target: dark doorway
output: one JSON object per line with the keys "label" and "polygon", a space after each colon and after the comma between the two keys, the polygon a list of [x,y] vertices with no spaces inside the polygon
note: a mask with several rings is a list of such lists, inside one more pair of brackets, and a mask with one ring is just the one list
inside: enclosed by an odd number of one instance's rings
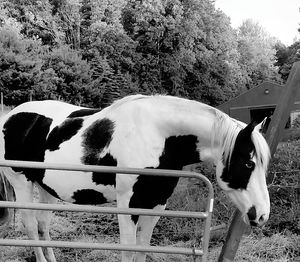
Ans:
{"label": "dark doorway", "polygon": [[[275,109],[274,107],[270,107],[268,108],[263,108],[251,109],[250,112],[251,121],[256,121],[254,122],[260,123],[266,117],[271,117],[273,114]],[[290,116],[286,124],[285,129],[290,128],[291,124],[291,121]]]}
{"label": "dark doorway", "polygon": [[275,108],[269,107],[271,108],[263,108],[255,109],[251,109],[250,112],[251,121],[254,121],[260,123],[265,117],[269,117],[273,115]]}

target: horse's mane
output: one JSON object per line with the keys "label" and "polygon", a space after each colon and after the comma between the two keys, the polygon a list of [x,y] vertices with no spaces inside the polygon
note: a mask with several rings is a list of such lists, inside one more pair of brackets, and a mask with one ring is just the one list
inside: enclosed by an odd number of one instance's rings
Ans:
{"label": "horse's mane", "polygon": [[[240,130],[241,130],[247,125],[244,123],[239,121],[232,118],[226,114],[216,109],[216,117],[213,128],[212,142],[214,145],[215,141],[223,141],[222,148],[223,155],[217,157],[223,157],[224,161],[230,162],[231,156],[233,151],[237,136]],[[260,162],[264,169],[267,169],[268,161],[269,163],[270,153],[269,148],[267,143],[263,137],[258,131],[254,130],[251,137],[253,143],[255,148],[255,152],[257,156],[257,158]]]}
{"label": "horse's mane", "polygon": [[[242,126],[238,125],[237,122],[231,120],[231,118],[226,114],[218,110],[215,110],[215,119],[212,130],[212,149],[216,146],[222,146],[222,155],[218,156],[215,157],[218,158],[222,158],[227,161],[230,160],[231,156],[235,143],[238,133],[242,128]],[[216,145],[217,141],[223,141],[221,145]]]}
{"label": "horse's mane", "polygon": [[263,139],[263,136],[258,132],[253,132],[252,135],[252,140],[256,149],[256,153],[258,158],[261,162],[265,170],[267,169],[268,163],[271,156],[269,147],[265,139]]}

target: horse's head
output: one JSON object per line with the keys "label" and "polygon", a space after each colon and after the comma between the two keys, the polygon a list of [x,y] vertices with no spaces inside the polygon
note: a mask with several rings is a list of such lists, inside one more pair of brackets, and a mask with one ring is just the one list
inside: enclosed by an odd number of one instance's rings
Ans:
{"label": "horse's head", "polygon": [[270,203],[266,180],[266,174],[270,155],[269,148],[263,136],[259,131],[262,129],[261,125],[257,125],[252,122],[247,126],[240,130],[236,138],[231,145],[231,151],[223,153],[223,156],[217,165],[217,178],[220,186],[228,195],[241,212],[244,220],[248,224],[261,226],[268,220],[270,211]]}

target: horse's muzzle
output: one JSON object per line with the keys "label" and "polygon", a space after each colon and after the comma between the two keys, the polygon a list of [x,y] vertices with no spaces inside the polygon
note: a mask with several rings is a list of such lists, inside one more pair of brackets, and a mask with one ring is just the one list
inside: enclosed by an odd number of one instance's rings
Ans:
{"label": "horse's muzzle", "polygon": [[252,226],[260,226],[264,225],[267,221],[268,220],[268,216],[264,214],[257,214],[256,209],[254,206],[252,206],[247,213],[247,215],[249,220],[249,224]]}

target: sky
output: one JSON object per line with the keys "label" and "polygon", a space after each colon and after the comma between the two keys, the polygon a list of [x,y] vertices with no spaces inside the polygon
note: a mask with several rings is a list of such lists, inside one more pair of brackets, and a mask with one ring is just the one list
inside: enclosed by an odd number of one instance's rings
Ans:
{"label": "sky", "polygon": [[244,20],[250,18],[257,22],[272,36],[278,38],[281,42],[287,46],[291,45],[296,38],[300,40],[300,34],[297,30],[300,26],[300,0],[216,0],[216,7],[222,10],[225,14],[231,18],[231,23],[233,28],[236,28],[241,25]]}

